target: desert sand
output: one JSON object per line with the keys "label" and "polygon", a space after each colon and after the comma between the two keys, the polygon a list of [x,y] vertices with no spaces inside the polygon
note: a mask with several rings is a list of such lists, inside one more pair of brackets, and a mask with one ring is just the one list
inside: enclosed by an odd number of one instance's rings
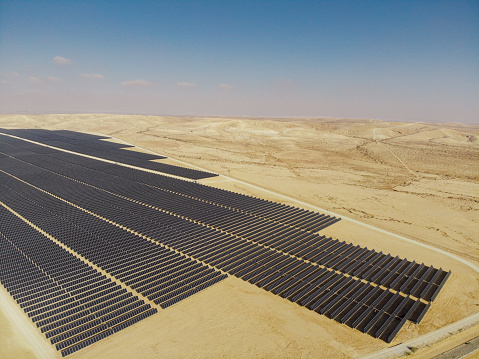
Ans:
{"label": "desert sand", "polygon": [[[100,114],[73,115],[0,115],[0,127],[62,129],[109,135],[137,146],[139,151],[150,150],[170,157],[162,162],[177,164],[179,160],[222,175],[200,181],[207,184],[309,209],[321,208],[453,254],[477,266],[479,262],[478,238],[479,150],[479,126],[455,124],[381,122],[377,120],[229,118],[133,116]],[[361,356],[398,344],[447,325],[477,312],[479,293],[478,275],[472,268],[449,256],[347,220],[343,220],[323,230],[322,234],[452,271],[452,275],[420,325],[406,324],[392,343],[388,344],[289,302],[236,278],[232,277],[135,325],[70,356],[74,358],[222,357],[226,358],[309,357],[348,358]],[[0,310],[0,357],[61,357],[52,350],[37,351],[28,338],[35,335],[48,346],[49,342],[39,333],[25,333],[18,322],[5,303]]]}

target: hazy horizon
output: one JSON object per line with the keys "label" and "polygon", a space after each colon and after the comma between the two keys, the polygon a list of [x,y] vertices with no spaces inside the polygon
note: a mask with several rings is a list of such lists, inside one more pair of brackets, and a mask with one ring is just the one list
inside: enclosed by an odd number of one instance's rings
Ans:
{"label": "hazy horizon", "polygon": [[479,123],[479,3],[475,1],[404,2],[400,1],[335,2],[317,1],[179,1],[174,3],[163,1],[24,1],[0,2],[0,113],[107,113],[197,116],[263,117],[315,117],[360,118],[393,121]]}

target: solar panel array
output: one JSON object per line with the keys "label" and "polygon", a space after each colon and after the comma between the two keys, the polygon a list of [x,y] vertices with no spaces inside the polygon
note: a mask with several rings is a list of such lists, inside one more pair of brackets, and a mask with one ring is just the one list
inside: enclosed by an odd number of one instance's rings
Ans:
{"label": "solar panel array", "polygon": [[451,273],[436,268],[322,236],[317,231],[336,222],[337,218],[162,175],[145,172],[50,149],[6,136],[0,136],[0,197],[1,201],[89,261],[154,303],[165,308],[225,278],[228,273],[316,312],[388,342],[394,338],[407,320],[419,324]]}
{"label": "solar panel array", "polygon": [[38,129],[0,129],[0,132],[20,137],[51,146],[112,161],[166,173],[182,177],[193,179],[199,179],[216,176],[216,174],[168,164],[156,162],[151,162],[151,160],[168,158],[167,157],[125,150],[123,149],[131,146],[100,140],[110,138],[63,130],[53,131]]}

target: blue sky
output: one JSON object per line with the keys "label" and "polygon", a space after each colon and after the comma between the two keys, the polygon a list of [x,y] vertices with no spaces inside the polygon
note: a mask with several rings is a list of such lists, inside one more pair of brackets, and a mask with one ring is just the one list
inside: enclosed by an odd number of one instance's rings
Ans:
{"label": "blue sky", "polygon": [[479,2],[475,1],[225,1],[21,1],[0,1],[0,113],[35,112],[100,112],[171,115],[294,116],[320,116],[366,118],[401,121],[479,122]]}

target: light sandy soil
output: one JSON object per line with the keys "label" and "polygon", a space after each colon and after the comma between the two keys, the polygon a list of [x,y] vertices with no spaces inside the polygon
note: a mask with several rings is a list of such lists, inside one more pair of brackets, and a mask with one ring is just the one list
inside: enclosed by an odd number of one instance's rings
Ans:
{"label": "light sandy soil", "polygon": [[[366,120],[308,119],[207,118],[106,115],[0,115],[0,127],[62,129],[106,134],[170,157],[162,162],[175,164],[176,159],[276,192],[447,251],[479,265],[478,227],[479,161],[479,127],[456,124],[394,123]],[[420,325],[407,324],[392,343],[388,344],[349,328],[232,277],[168,309],[71,356],[81,358],[114,357],[223,357],[227,358],[250,357],[354,357],[395,345],[475,313],[479,302],[479,283],[477,273],[452,258],[347,221],[342,221],[324,230],[322,234],[452,271],[452,275]],[[222,177],[203,180],[211,185],[289,204],[298,205],[274,195]],[[28,342],[15,338],[9,341],[9,353],[28,349]],[[0,326],[9,333],[2,325],[6,320],[0,310]],[[8,336],[0,335],[0,346]]]}

